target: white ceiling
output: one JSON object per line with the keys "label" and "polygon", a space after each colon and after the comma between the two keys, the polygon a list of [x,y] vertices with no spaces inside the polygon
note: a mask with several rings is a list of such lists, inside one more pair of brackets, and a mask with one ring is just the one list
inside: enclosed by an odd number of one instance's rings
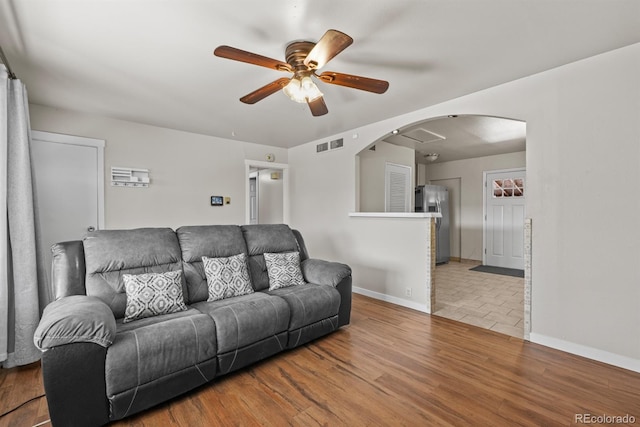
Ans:
{"label": "white ceiling", "polygon": [[[45,105],[204,134],[283,147],[289,147],[319,139],[627,45],[640,42],[640,0],[330,0],[230,0],[208,1],[176,0],[154,1],[132,0],[3,0],[0,4],[0,43],[15,73],[26,83],[31,103]],[[319,82],[330,114],[313,118],[306,105],[293,103],[283,94],[277,93],[254,105],[245,105],[237,99],[263,85],[286,75],[269,69],[214,57],[212,51],[222,43],[284,61],[284,47],[293,40],[305,39],[315,41],[330,27],[351,35],[355,42],[322,69],[388,80],[391,88],[382,96]]]}
{"label": "white ceiling", "polygon": [[[410,148],[415,150],[416,163],[437,163],[516,152],[524,151],[526,142],[526,122],[495,117],[467,115],[456,115],[428,120],[399,129],[397,134],[387,136],[384,141],[393,144]],[[434,153],[438,155],[435,161],[425,159],[425,155]]]}

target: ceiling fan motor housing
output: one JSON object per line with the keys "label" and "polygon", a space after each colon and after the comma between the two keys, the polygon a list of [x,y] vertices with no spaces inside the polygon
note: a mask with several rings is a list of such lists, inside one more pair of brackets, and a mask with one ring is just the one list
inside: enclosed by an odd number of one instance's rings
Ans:
{"label": "ceiling fan motor housing", "polygon": [[286,62],[293,68],[295,76],[300,76],[300,77],[311,74],[310,67],[304,64],[304,61],[315,45],[315,43],[304,41],[297,41],[289,44],[286,48],[285,52]]}

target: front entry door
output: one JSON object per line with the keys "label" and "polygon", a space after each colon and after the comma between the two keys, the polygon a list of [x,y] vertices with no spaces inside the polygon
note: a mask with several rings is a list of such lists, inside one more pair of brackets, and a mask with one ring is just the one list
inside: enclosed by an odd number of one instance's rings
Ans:
{"label": "front entry door", "polygon": [[485,257],[484,264],[494,266],[518,269],[524,269],[524,230],[525,208],[525,169],[515,169],[506,171],[487,172],[485,182],[486,188],[485,233]]}

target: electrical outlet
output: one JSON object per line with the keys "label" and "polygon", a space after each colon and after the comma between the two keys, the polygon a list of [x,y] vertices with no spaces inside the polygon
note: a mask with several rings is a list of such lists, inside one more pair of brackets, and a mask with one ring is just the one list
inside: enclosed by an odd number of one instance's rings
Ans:
{"label": "electrical outlet", "polygon": [[405,296],[410,297],[412,296],[412,288],[406,288],[405,291]]}

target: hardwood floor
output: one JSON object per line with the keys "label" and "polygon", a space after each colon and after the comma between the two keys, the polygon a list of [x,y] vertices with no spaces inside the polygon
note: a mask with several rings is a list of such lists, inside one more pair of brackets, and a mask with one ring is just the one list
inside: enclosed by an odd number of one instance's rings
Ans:
{"label": "hardwood floor", "polygon": [[[116,426],[141,426],[294,425],[298,426],[423,425],[542,425],[547,426],[576,424],[576,414],[622,416],[629,414],[640,424],[640,374],[592,361],[491,331],[411,310],[354,294],[351,326],[298,349],[281,354],[234,374],[220,378],[192,392],[140,414],[112,424]],[[42,391],[39,365],[0,371],[0,413]],[[25,406],[0,420],[0,426],[32,426],[48,418],[45,398]]]}

